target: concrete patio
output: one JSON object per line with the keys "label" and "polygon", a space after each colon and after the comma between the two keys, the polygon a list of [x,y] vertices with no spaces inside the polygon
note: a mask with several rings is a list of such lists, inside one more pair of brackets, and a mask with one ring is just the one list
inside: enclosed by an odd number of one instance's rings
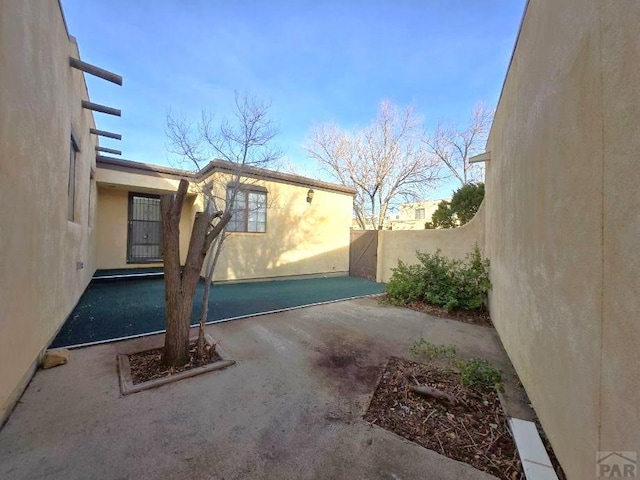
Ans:
{"label": "concrete patio", "polygon": [[[37,373],[6,425],[0,432],[0,479],[15,479],[220,479],[259,478],[290,479],[481,479],[493,477],[421,447],[361,420],[387,358],[392,355],[410,358],[409,346],[420,334],[433,343],[455,344],[461,357],[483,357],[502,369],[514,409],[519,408],[516,377],[494,329],[436,318],[405,309],[379,305],[376,299],[364,298],[209,326],[208,330],[237,362],[237,366],[125,397],[119,394],[115,354],[143,348],[151,339],[144,338],[74,350],[68,365]],[[348,357],[353,361],[338,362],[334,359]]]}

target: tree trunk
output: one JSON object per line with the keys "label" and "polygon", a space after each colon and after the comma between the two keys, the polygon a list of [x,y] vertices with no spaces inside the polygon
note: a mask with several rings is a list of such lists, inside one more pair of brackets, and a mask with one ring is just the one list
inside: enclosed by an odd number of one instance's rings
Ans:
{"label": "tree trunk", "polygon": [[[231,212],[217,212],[207,224],[207,228],[209,227],[213,218],[220,216],[218,223],[207,233],[202,252],[202,257],[200,261],[200,270],[207,253],[215,255],[208,263],[205,274],[205,283],[203,287],[202,312],[199,324],[198,339],[198,358],[202,359],[204,347],[204,328],[208,314],[208,309],[209,293],[214,271],[221,249],[224,237],[220,237],[215,254],[209,251],[213,242],[222,232],[225,227],[232,217]],[[194,222],[194,231],[197,228]]]}
{"label": "tree trunk", "polygon": [[[163,224],[163,253],[165,290],[166,324],[165,344],[163,354],[163,364],[175,367],[183,365],[189,361],[189,333],[195,293],[198,284],[203,263],[212,241],[221,233],[231,217],[231,213],[213,212],[197,212],[194,221],[185,265],[181,268],[179,242],[179,226],[182,208],[189,183],[185,180],[181,180],[177,194],[164,194],[161,198],[161,208]],[[211,222],[216,218],[221,218],[212,229]]]}
{"label": "tree trunk", "polygon": [[[168,366],[176,366],[183,365],[188,362],[188,328],[190,321],[191,308],[185,309],[185,298],[183,288],[183,281],[180,260],[179,237],[179,224],[185,195],[189,184],[186,180],[181,180],[177,193],[164,195],[161,198],[161,209],[163,224],[163,234],[162,238],[164,269],[166,324],[165,345],[163,355],[163,363]],[[186,322],[186,332],[184,327]]]}
{"label": "tree trunk", "polygon": [[[179,248],[178,251],[178,268],[172,267],[172,272],[167,278],[167,266],[165,257],[165,294],[167,310],[167,330],[165,338],[165,346],[163,361],[167,366],[181,366],[189,361],[189,333],[195,293],[199,279],[202,266],[206,253],[205,246],[208,226],[210,217],[205,212],[197,212],[194,220],[186,263],[181,270],[179,263]],[[179,241],[179,232],[176,239],[170,237],[170,242]],[[170,222],[175,219],[169,218]],[[178,275],[174,274],[177,269]],[[179,215],[177,221],[179,225]],[[169,230],[173,234],[173,229]]]}
{"label": "tree trunk", "polygon": [[192,310],[192,304],[177,291],[171,292],[171,286],[167,286],[165,281],[165,290],[170,293],[166,297],[166,307],[167,319],[165,340],[165,344],[162,358],[164,365],[177,367],[185,364],[189,362],[189,327]]}
{"label": "tree trunk", "polygon": [[204,353],[204,346],[205,340],[204,336],[205,332],[204,331],[208,315],[209,295],[213,277],[215,270],[222,248],[225,237],[223,233],[212,245],[205,271],[205,283],[203,288],[202,305],[202,312],[199,325],[198,336],[198,357],[202,360]]}

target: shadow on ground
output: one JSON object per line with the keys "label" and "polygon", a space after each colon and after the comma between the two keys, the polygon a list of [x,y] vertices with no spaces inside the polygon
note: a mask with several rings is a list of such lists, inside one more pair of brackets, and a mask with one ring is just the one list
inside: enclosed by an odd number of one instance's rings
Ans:
{"label": "shadow on ground", "polygon": [[[52,348],[65,347],[162,331],[165,327],[164,294],[164,281],[162,277],[157,278],[97,279],[92,281],[52,344]],[[360,278],[338,277],[212,285],[210,292],[208,321],[214,321],[302,306],[312,304],[368,295],[384,293],[384,285]],[[201,301],[204,284],[201,280],[196,292],[191,325],[198,324],[201,314]]]}
{"label": "shadow on ground", "polygon": [[518,383],[494,329],[432,317],[406,309],[379,305],[376,299],[364,298],[213,325],[206,328],[238,364],[226,370],[203,375],[125,397],[120,395],[115,362],[116,354],[145,348],[151,337],[73,350],[69,364],[37,373],[5,427],[0,432],[0,476],[3,480],[48,478],[53,480],[134,478],[139,479],[340,479],[487,479],[493,477],[407,441],[383,429],[368,424],[361,420],[389,355],[411,358],[409,347],[419,335],[436,344],[455,344],[461,357],[483,357],[502,369],[508,389]]}

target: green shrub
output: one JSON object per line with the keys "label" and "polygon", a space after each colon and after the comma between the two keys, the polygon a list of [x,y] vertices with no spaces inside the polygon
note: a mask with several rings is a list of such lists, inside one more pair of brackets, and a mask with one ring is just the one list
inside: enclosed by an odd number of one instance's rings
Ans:
{"label": "green shrub", "polygon": [[460,372],[460,379],[462,384],[467,387],[493,388],[494,387],[501,389],[502,387],[502,382],[501,373],[487,361],[482,359],[475,358],[459,364]]}
{"label": "green shrub", "polygon": [[457,298],[457,308],[466,309],[476,309],[481,307],[486,299],[487,293],[491,287],[488,271],[490,261],[482,259],[479,248],[476,245],[473,251],[459,264],[460,268],[456,270],[457,277],[455,281],[457,289],[456,300]]}
{"label": "green shrub", "polygon": [[397,267],[393,269],[393,273],[392,277],[386,286],[386,290],[388,297],[390,303],[396,305],[405,305],[413,301],[421,299],[424,288],[420,265],[408,265],[399,260]]}
{"label": "green shrub", "polygon": [[455,357],[456,351],[456,347],[453,345],[436,345],[426,340],[421,336],[419,339],[415,340],[413,344],[410,348],[411,353],[416,356],[425,356],[430,359],[441,356],[447,358],[451,358]]}
{"label": "green shrub", "polygon": [[451,310],[461,309],[466,310],[476,309],[481,307],[491,286],[488,274],[489,261],[482,258],[477,244],[473,251],[466,256],[464,260],[452,259],[442,256],[439,250],[432,254],[417,252],[418,264],[408,265],[400,260],[387,285],[387,292],[390,303],[397,305],[404,305],[414,301],[422,301]]}

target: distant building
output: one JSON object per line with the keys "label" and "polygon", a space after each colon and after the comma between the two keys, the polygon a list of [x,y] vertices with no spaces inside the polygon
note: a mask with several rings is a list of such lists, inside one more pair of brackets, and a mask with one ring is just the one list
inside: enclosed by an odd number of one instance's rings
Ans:
{"label": "distant building", "polygon": [[[419,202],[400,204],[398,214],[391,216],[388,226],[392,230],[421,230],[425,229],[425,223],[431,221],[432,215],[437,209],[439,204],[443,199],[437,200],[427,200]],[[448,201],[451,199],[444,199]]]}

